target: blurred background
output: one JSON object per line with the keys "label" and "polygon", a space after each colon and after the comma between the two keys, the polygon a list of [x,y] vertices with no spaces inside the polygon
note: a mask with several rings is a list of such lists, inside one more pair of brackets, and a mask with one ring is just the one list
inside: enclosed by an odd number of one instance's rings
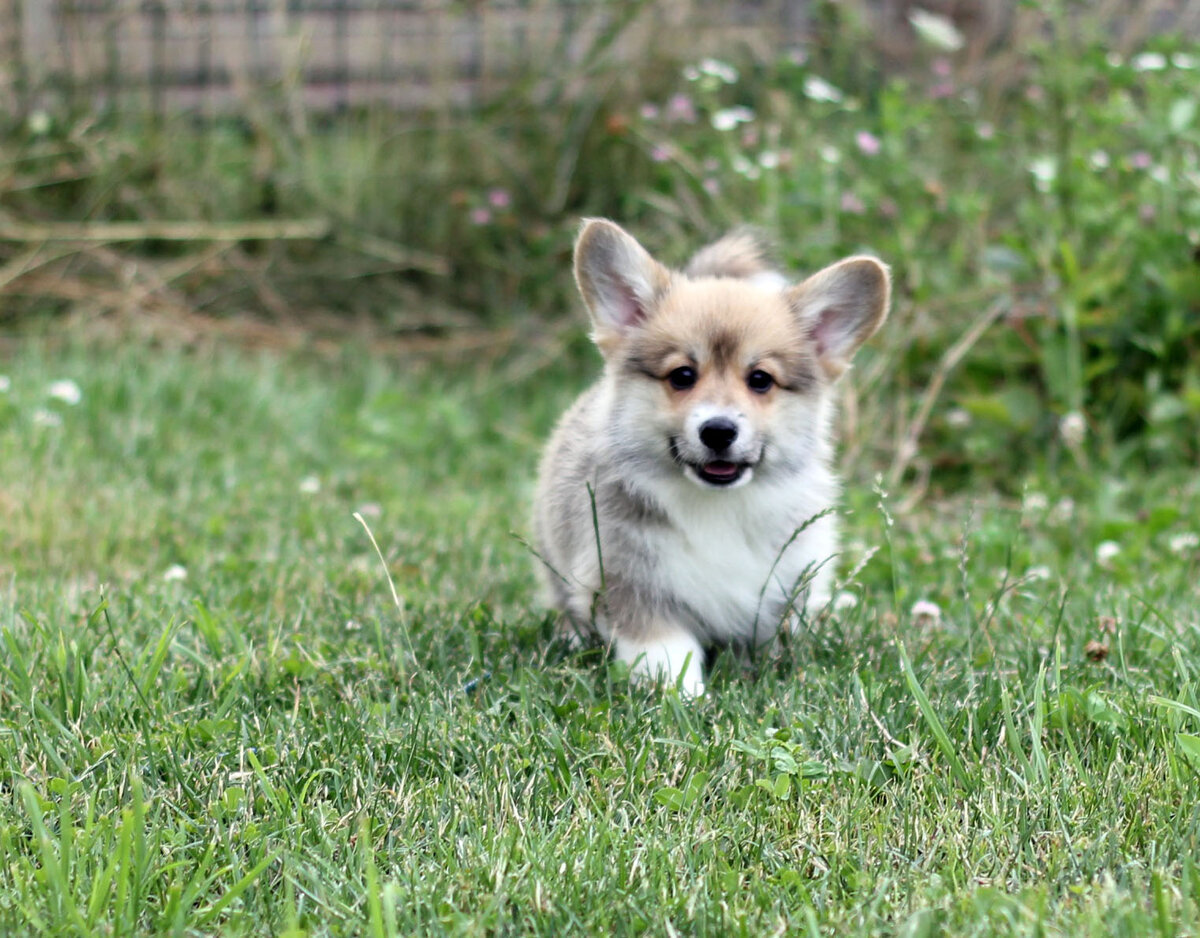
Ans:
{"label": "blurred background", "polygon": [[497,0],[2,0],[0,15],[0,327],[7,338],[74,330],[185,343],[212,338],[265,347],[333,349],[355,336],[402,358],[433,356],[528,375],[581,349],[582,318],[568,273],[571,238],[581,215],[613,216],[670,262],[734,223],[760,224],[777,240],[781,262],[798,275],[852,251],[872,251],[894,265],[898,290],[893,322],[862,360],[843,407],[848,460],[916,484],[957,485],[984,475],[1004,486],[1031,458],[1081,467],[1090,457],[1148,465],[1194,461],[1200,424],[1200,121],[1198,117],[1200,2],[929,1]]}

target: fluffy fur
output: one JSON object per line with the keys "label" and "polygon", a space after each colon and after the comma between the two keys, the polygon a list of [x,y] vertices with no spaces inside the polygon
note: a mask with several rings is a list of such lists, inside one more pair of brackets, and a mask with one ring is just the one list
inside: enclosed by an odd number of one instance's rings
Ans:
{"label": "fluffy fur", "polygon": [[641,676],[675,682],[689,695],[704,692],[703,650],[712,644],[768,642],[799,610],[819,608],[827,601],[837,546],[836,502],[839,486],[832,465],[832,388],[857,349],[887,317],[890,287],[887,267],[871,257],[851,257],[793,285],[770,267],[759,239],[741,230],[701,250],[681,273],[656,262],[635,239],[609,220],[587,220],[575,247],[575,275],[605,361],[604,376],[565,413],[545,452],[539,473],[534,528],[549,598],[576,634],[595,633]]}

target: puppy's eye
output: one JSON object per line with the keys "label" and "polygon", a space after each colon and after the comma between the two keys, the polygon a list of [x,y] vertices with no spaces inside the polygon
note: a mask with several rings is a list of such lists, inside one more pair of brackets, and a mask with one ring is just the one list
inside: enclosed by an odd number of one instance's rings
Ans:
{"label": "puppy's eye", "polygon": [[771,389],[775,382],[772,376],[764,371],[756,369],[749,374],[747,378],[747,385],[753,391],[761,394],[765,393]]}
{"label": "puppy's eye", "polygon": [[673,389],[678,390],[686,390],[691,388],[695,385],[697,378],[696,371],[692,368],[687,366],[683,366],[675,369],[668,374],[667,380]]}

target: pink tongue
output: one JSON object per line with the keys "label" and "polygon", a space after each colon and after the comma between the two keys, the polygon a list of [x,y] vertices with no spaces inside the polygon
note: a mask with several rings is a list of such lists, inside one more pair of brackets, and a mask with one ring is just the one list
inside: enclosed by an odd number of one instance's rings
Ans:
{"label": "pink tongue", "polygon": [[723,477],[735,475],[738,470],[737,465],[731,462],[718,460],[710,462],[704,465],[704,471],[711,476]]}

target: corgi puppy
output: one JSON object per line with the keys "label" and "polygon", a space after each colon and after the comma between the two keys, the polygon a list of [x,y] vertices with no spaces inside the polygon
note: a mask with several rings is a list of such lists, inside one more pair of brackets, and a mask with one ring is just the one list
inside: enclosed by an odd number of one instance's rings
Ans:
{"label": "corgi puppy", "polygon": [[585,220],[575,245],[574,273],[605,363],[603,377],[564,414],[541,460],[533,532],[550,601],[574,633],[598,635],[637,676],[673,682],[688,696],[704,693],[704,650],[719,643],[758,644],[772,640],[784,623],[794,628],[802,615],[828,603],[838,539],[834,508],[839,492],[831,438],[834,386],[860,345],[878,329],[889,311],[889,268],[870,256],[851,256],[794,285],[769,266],[756,237],[740,230],[701,250],[681,272],[658,263],[635,239],[610,220]]}

